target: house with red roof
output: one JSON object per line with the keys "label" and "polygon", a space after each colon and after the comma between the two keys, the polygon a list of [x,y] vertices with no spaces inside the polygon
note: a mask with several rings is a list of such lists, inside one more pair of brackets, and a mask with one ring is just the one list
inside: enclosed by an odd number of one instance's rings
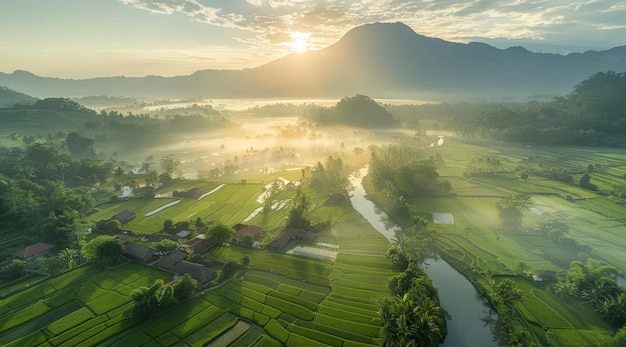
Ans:
{"label": "house with red roof", "polygon": [[17,251],[12,254],[14,256],[18,258],[24,259],[28,259],[34,257],[44,254],[56,246],[44,243],[37,243]]}
{"label": "house with red roof", "polygon": [[253,236],[254,240],[258,240],[261,232],[263,231],[260,227],[252,225],[247,225],[236,231],[236,234],[241,237],[247,234],[251,234]]}

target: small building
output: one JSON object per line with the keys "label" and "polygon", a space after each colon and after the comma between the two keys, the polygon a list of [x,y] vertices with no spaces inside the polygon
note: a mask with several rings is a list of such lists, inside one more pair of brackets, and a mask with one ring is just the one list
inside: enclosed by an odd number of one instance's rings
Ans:
{"label": "small building", "polygon": [[236,231],[236,234],[241,237],[242,237],[247,234],[249,234],[253,236],[254,240],[258,240],[261,232],[263,231],[260,227],[252,225],[248,225]]}
{"label": "small building", "polygon": [[24,248],[17,251],[12,254],[15,257],[26,260],[35,257],[42,255],[46,253],[51,249],[56,246],[44,243],[37,243]]}
{"label": "small building", "polygon": [[158,250],[142,245],[131,242],[125,242],[124,245],[126,255],[130,258],[137,261],[145,262],[149,262],[157,258],[160,253]]}
{"label": "small building", "polygon": [[180,238],[184,238],[190,235],[191,233],[190,231],[186,230],[182,230],[175,234]]}
{"label": "small building", "polygon": [[546,280],[553,281],[557,279],[557,272],[549,270],[541,270],[537,272],[539,273],[538,274],[542,279]]}
{"label": "small building", "polygon": [[176,251],[168,255],[163,256],[153,265],[160,267],[164,269],[170,269],[175,265],[181,261],[187,258],[188,255],[184,253],[179,251]]}
{"label": "small building", "polygon": [[206,239],[198,237],[194,237],[194,238],[190,240],[185,243],[188,247],[188,249],[192,249],[195,253],[201,254],[209,250],[217,245],[216,243],[209,243]]}
{"label": "small building", "polygon": [[212,270],[200,264],[190,262],[183,260],[174,265],[174,266],[170,269],[178,274],[183,275],[187,273],[193,278],[197,280],[201,285],[211,280],[215,277],[215,272]]}
{"label": "small building", "polygon": [[236,231],[238,231],[247,226],[246,224],[245,224],[238,223],[234,225],[233,228]]}
{"label": "small building", "polygon": [[278,250],[283,248],[292,240],[297,240],[309,242],[313,242],[317,236],[315,233],[301,229],[289,228],[284,230],[280,235],[270,242],[266,247],[276,249]]}
{"label": "small building", "polygon": [[135,213],[126,209],[125,210],[113,216],[111,219],[117,219],[120,223],[124,224],[130,221],[136,217]]}

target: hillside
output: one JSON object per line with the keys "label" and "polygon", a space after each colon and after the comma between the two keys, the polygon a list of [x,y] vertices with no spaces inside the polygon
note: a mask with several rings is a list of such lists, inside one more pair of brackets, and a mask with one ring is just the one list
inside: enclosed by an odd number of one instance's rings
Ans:
{"label": "hillside", "polygon": [[37,101],[37,99],[26,94],[18,92],[6,87],[0,86],[0,108],[7,107],[12,107],[17,104],[26,105],[30,105]]}

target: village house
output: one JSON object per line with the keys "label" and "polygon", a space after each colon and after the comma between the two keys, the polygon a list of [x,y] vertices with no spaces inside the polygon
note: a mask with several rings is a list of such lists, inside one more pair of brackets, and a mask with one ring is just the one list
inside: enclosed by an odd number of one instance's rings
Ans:
{"label": "village house", "polygon": [[240,237],[242,237],[247,234],[249,234],[253,236],[254,240],[258,240],[261,232],[263,231],[260,227],[252,225],[247,225],[243,227],[236,231],[236,235]]}
{"label": "village house", "polygon": [[43,243],[37,243],[24,248],[17,251],[12,254],[15,257],[26,260],[29,260],[42,255],[46,253],[51,249],[55,247],[54,245]]}
{"label": "village house", "polygon": [[309,242],[313,242],[317,236],[315,233],[311,232],[301,229],[292,228],[288,228],[282,232],[279,236],[272,240],[266,247],[278,250],[283,248],[292,240],[297,240]]}
{"label": "village house", "polygon": [[130,221],[136,217],[135,213],[126,209],[125,210],[113,216],[111,219],[117,219],[120,223],[124,224]]}
{"label": "village house", "polygon": [[128,257],[134,260],[142,262],[149,262],[157,258],[160,253],[158,250],[142,245],[131,242],[125,242],[124,245],[125,252]]}
{"label": "village house", "polygon": [[187,273],[193,278],[197,280],[200,284],[204,284],[212,280],[215,276],[215,272],[212,270],[200,264],[190,262],[183,260],[176,264],[170,269],[180,275]]}
{"label": "village house", "polygon": [[188,255],[186,253],[178,251],[176,251],[168,255],[163,256],[153,265],[160,267],[164,269],[171,269],[174,265],[183,260],[187,258]]}

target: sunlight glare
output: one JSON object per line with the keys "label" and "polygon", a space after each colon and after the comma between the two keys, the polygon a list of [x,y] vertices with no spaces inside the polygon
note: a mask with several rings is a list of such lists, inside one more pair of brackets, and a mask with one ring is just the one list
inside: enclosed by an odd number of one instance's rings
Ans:
{"label": "sunlight glare", "polygon": [[302,53],[308,50],[311,33],[303,32],[291,32],[290,35],[292,41],[288,44],[291,49],[296,52]]}

